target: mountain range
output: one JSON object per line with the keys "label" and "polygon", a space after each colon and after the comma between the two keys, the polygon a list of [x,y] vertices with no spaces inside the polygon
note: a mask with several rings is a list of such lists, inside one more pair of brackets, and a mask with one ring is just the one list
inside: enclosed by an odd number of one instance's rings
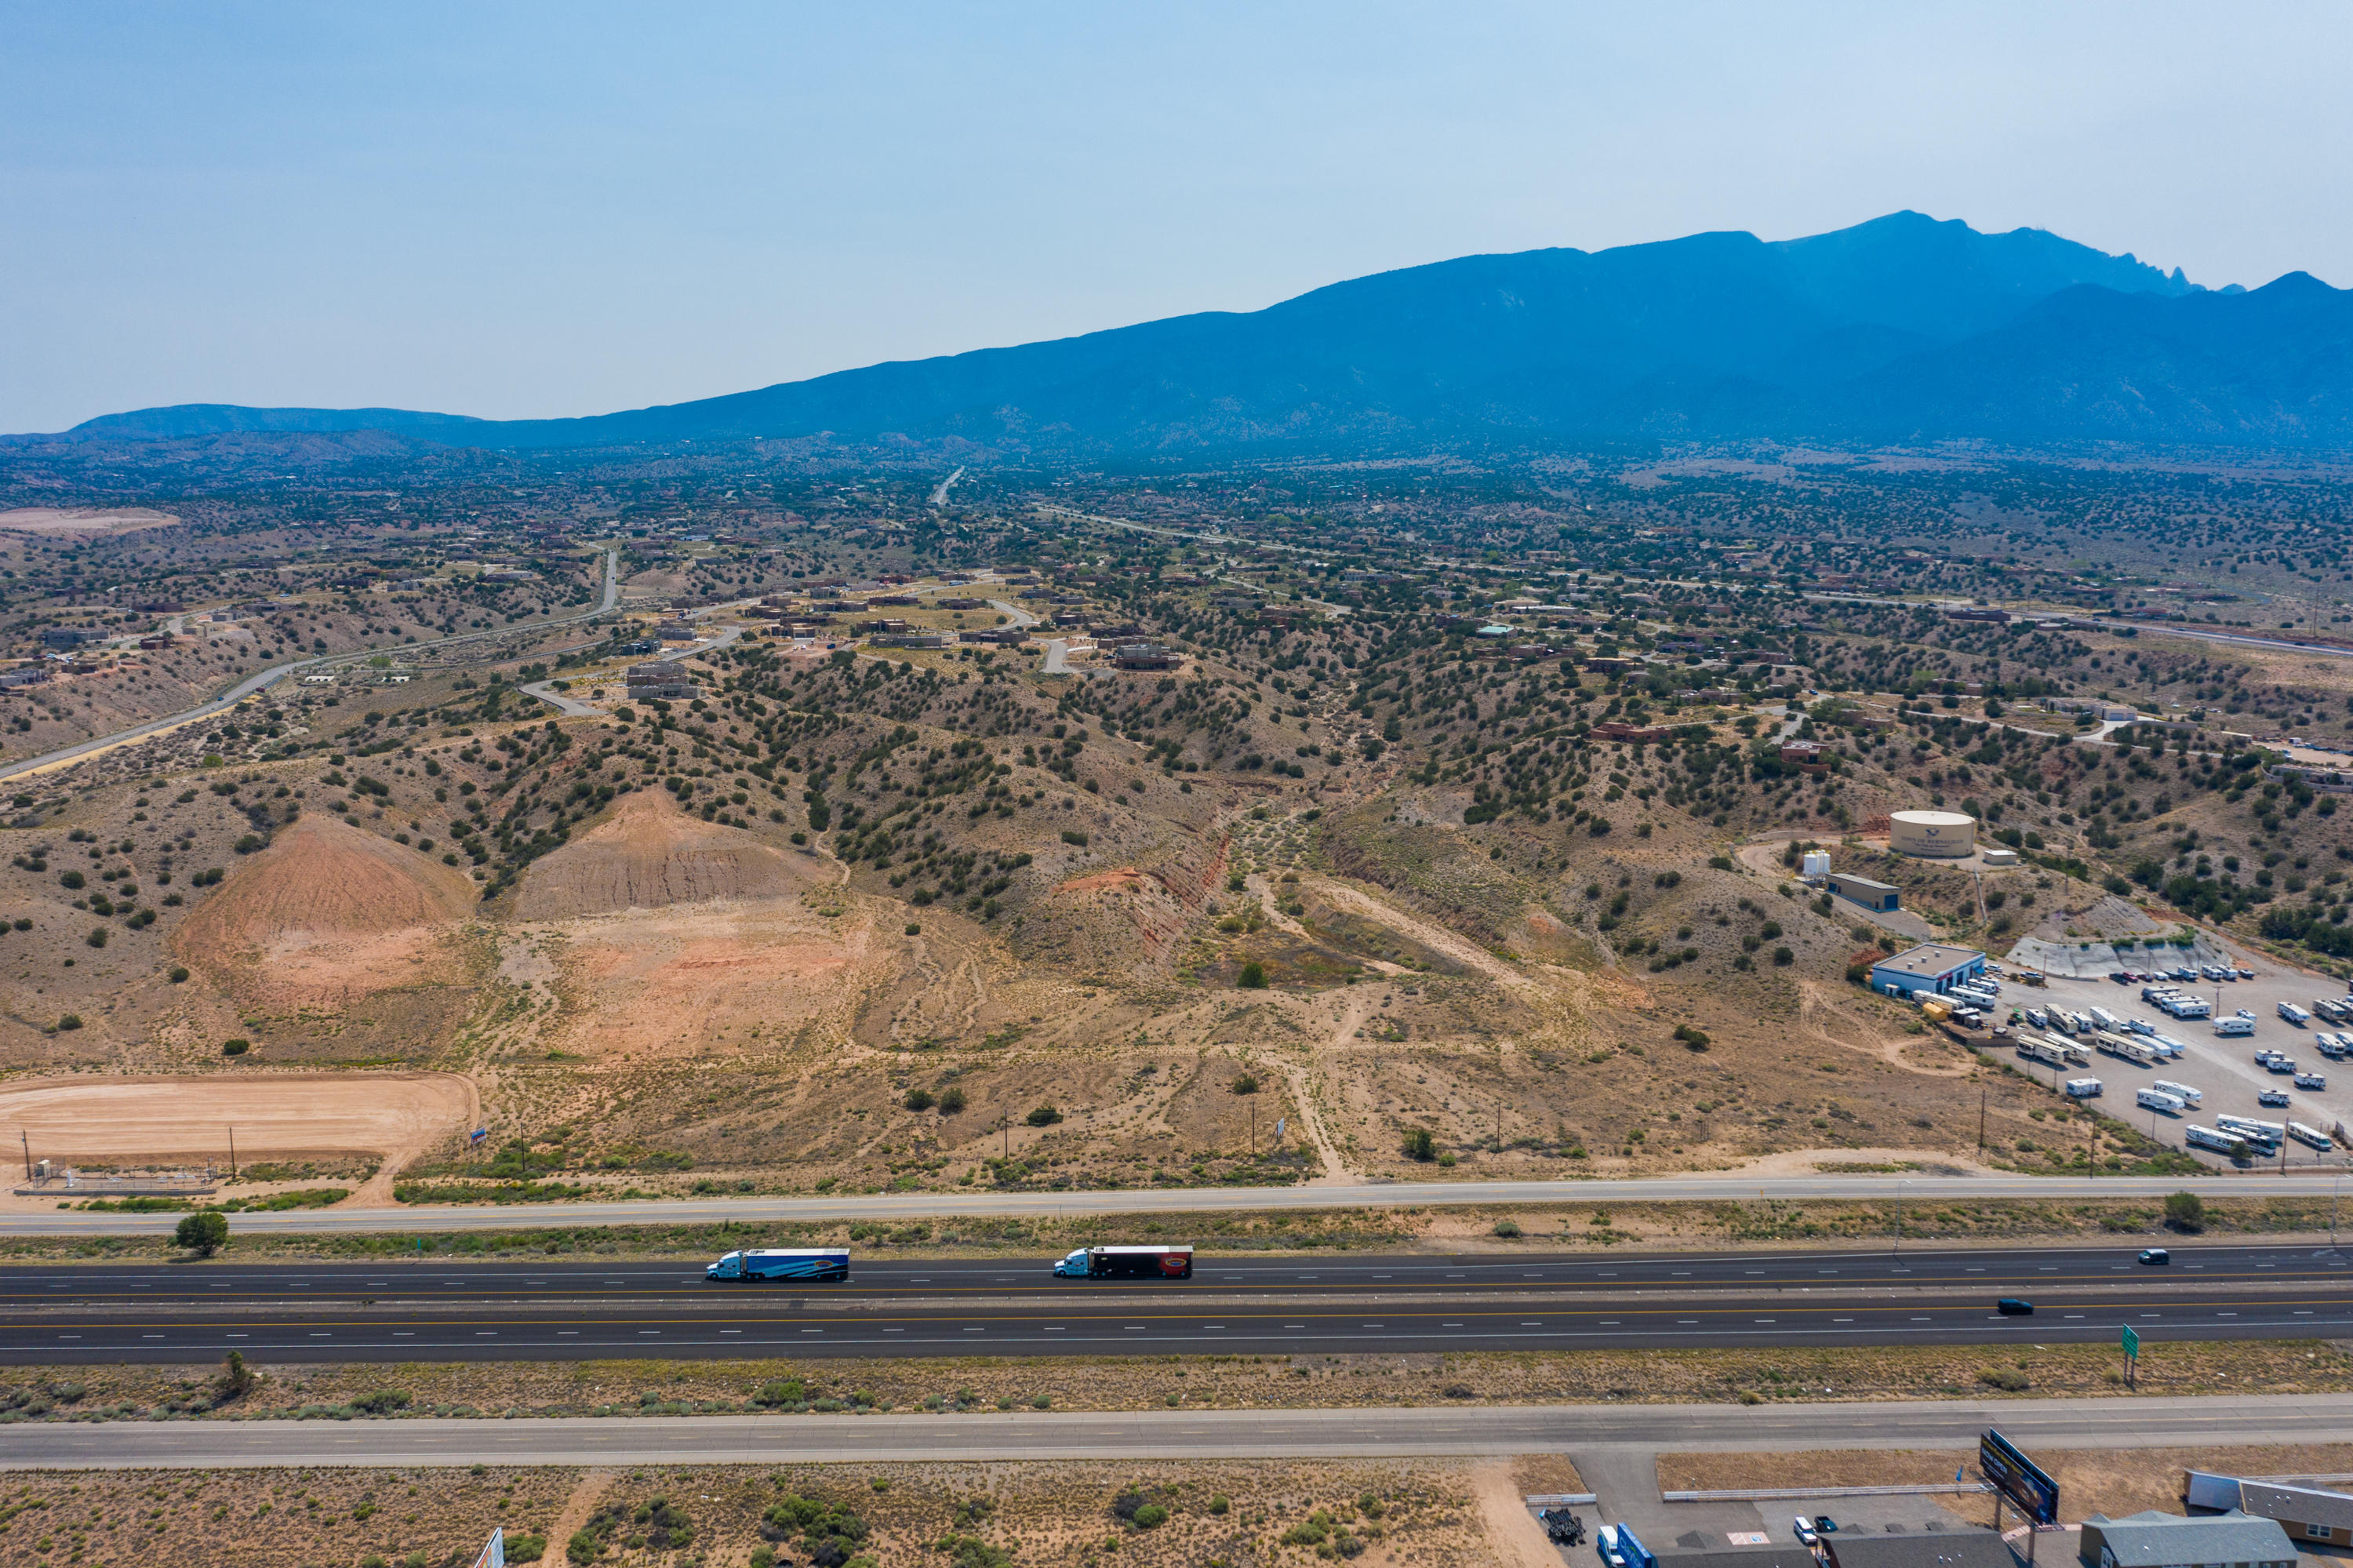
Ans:
{"label": "mountain range", "polygon": [[1994,234],[1905,211],[1831,233],[1778,242],[1725,231],[1589,252],[1567,248],[1462,258],[1335,283],[1253,313],[1202,313],[1063,339],[864,367],[727,396],[578,418],[500,421],[382,408],[332,410],[190,405],[101,417],[50,440],[132,440],[235,432],[379,430],[444,445],[512,450],[803,438],[946,440],[1101,453],[1261,445],[1319,448],[1428,441],[1746,438],[2353,447],[2353,294],[2296,271],[2256,290],[2200,288],[2182,276],[2031,228]]}

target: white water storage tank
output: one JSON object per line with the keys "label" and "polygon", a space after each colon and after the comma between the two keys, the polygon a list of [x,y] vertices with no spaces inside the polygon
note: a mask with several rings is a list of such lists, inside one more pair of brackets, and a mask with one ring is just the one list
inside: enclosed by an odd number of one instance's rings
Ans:
{"label": "white water storage tank", "polygon": [[1891,814],[1890,848],[1897,853],[1926,857],[1953,858],[1966,857],[1973,853],[1976,820],[1964,814],[1932,810],[1904,810]]}
{"label": "white water storage tank", "polygon": [[1831,858],[1827,851],[1804,852],[1801,862],[1801,877],[1810,880],[1824,877],[1830,874]]}

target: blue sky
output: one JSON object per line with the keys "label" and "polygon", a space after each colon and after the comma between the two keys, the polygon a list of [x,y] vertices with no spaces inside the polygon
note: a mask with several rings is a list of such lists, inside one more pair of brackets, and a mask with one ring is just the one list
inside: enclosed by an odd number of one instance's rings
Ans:
{"label": "blue sky", "polygon": [[1334,280],[1477,251],[1602,247],[1724,228],[1785,238],[1909,207],[1995,229],[2035,225],[2217,282],[2261,283],[2295,268],[2353,283],[2351,8],[2341,5],[1217,5],[739,6],[0,5],[0,430],[55,429],[107,410],[185,401],[418,408],[498,417],[572,415],[712,395],[868,363],[1071,334],[1198,309],[1253,309]]}

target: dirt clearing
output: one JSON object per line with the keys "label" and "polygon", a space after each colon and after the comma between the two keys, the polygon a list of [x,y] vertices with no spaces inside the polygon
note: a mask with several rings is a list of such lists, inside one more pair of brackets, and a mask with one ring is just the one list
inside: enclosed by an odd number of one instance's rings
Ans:
{"label": "dirt clearing", "polygon": [[0,530],[47,536],[109,535],[176,524],[180,520],[177,515],[146,508],[100,509],[96,508],[21,508],[0,512]]}
{"label": "dirt clearing", "polygon": [[389,1167],[423,1152],[448,1136],[468,1131],[478,1110],[474,1086],[462,1077],[431,1073],[34,1080],[0,1086],[0,1128],[24,1130],[33,1158],[75,1164],[227,1161],[231,1128],[240,1161],[326,1158],[360,1152],[383,1157]]}

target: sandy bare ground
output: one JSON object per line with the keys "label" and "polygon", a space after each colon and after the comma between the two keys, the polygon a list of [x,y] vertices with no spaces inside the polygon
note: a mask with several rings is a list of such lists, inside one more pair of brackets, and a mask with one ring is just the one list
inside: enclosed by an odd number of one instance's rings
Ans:
{"label": "sandy bare ground", "polygon": [[176,524],[180,520],[177,515],[144,508],[108,509],[84,508],[21,508],[0,512],[0,530],[45,535],[113,535]]}
{"label": "sandy bare ground", "polygon": [[1527,1509],[1513,1462],[1502,1460],[1477,1467],[1471,1475],[1473,1492],[1496,1568],[1556,1568],[1562,1556],[1546,1540],[1541,1528]]}
{"label": "sandy bare ground", "polygon": [[391,1171],[447,1137],[470,1128],[479,1111],[474,1086],[455,1074],[365,1074],[129,1077],[31,1080],[0,1085],[0,1131],[22,1133],[34,1157],[69,1163],[226,1162],[233,1127],[238,1160],[311,1159],[363,1152],[384,1158],[376,1182],[388,1183]]}

